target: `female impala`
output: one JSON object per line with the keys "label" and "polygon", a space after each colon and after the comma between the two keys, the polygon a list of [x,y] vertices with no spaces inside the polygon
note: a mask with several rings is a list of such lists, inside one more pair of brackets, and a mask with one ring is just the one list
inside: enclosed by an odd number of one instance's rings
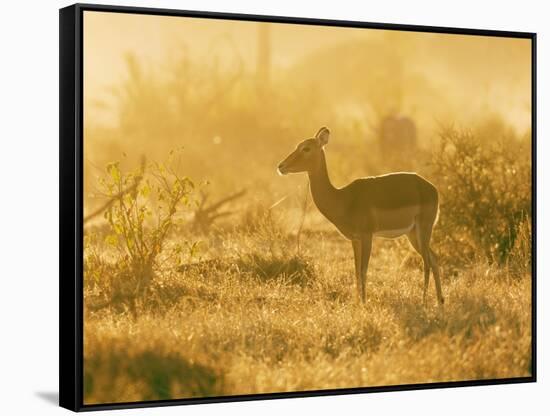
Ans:
{"label": "female impala", "polygon": [[373,237],[395,238],[406,234],[413,248],[422,256],[424,267],[424,284],[423,299],[425,305],[429,278],[430,267],[433,271],[438,301],[442,307],[444,301],[441,288],[437,257],[430,247],[431,234],[438,215],[438,191],[429,181],[414,173],[393,173],[380,176],[357,179],[342,188],[336,188],[331,184],[327,170],[324,147],[328,143],[330,132],[326,127],[322,127],[314,138],[307,139],[298,144],[295,150],[277,166],[279,173],[283,175],[291,173],[308,172],[311,193],[315,204],[319,210],[347,239],[351,240],[354,252],[357,290],[363,303],[365,300],[366,277],[371,250]]}

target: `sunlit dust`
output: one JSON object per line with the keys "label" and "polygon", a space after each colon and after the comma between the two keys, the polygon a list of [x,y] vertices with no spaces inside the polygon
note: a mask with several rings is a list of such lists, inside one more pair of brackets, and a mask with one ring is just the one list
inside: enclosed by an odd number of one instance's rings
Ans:
{"label": "sunlit dust", "polygon": [[[85,11],[84,22],[84,400],[86,404],[518,377],[531,376],[531,201],[531,43],[528,39],[206,19]],[[439,194],[439,217],[430,242],[439,259],[445,310],[438,308],[431,276],[427,302],[423,305],[423,261],[404,236],[394,240],[374,239],[367,277],[365,305],[356,300],[353,247],[320,212],[311,195],[308,174],[279,165],[304,140],[313,138],[323,125],[330,127],[330,142],[321,142],[331,183],[338,189],[358,178],[397,172],[416,172],[434,184]],[[394,229],[410,230],[407,223]],[[382,192],[395,195],[394,188]]]}

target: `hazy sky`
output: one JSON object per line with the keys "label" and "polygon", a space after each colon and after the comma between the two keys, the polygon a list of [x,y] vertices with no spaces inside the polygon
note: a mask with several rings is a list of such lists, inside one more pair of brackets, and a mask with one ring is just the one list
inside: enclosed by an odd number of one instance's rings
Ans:
{"label": "hazy sky", "polygon": [[[93,91],[117,82],[126,72],[124,57],[126,53],[131,52],[148,64],[157,65],[185,51],[195,59],[211,59],[213,55],[230,60],[237,54],[248,67],[255,65],[256,37],[259,23],[251,22],[147,15],[98,12],[86,11],[84,22],[84,63],[86,84]],[[330,46],[355,37],[373,37],[380,36],[380,31],[348,28],[339,28],[282,24],[271,24],[272,60],[273,67],[286,68],[317,48]]]}
{"label": "hazy sky", "polygon": [[[273,73],[281,74],[319,51],[328,50],[335,45],[386,38],[406,40],[401,45],[403,54],[415,57],[404,62],[408,68],[431,82],[434,88],[454,100],[456,108],[475,112],[484,105],[502,114],[513,125],[522,130],[530,126],[530,46],[528,40],[503,38],[388,31],[380,30],[282,24],[271,24],[271,60]],[[114,102],[108,89],[123,80],[126,75],[125,55],[133,53],[143,66],[157,74],[162,73],[163,66],[184,55],[190,57],[194,64],[216,60],[221,64],[230,67],[240,60],[250,72],[255,68],[258,23],[252,22],[86,11],[84,18],[84,92],[87,115],[93,114],[94,121],[112,122],[117,113],[111,109]],[[379,64],[379,56],[369,56],[364,67],[357,67],[357,73],[369,76]],[[290,72],[291,76],[316,78],[315,71],[306,66],[305,73]],[[343,65],[351,63],[351,59],[339,59],[326,65]],[[338,78],[337,72],[328,71],[322,77],[329,77]],[[103,112],[96,106],[88,103],[103,104]],[[396,42],[388,42],[388,49],[393,48]],[[330,56],[321,59],[331,60]]]}

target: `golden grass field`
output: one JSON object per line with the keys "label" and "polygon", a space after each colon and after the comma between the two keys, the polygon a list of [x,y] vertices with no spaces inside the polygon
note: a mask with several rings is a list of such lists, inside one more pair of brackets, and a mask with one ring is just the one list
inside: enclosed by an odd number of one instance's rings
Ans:
{"label": "golden grass field", "polygon": [[355,298],[354,276],[350,244],[333,232],[306,233],[302,238],[302,253],[297,257],[290,253],[292,242],[266,241],[265,235],[239,233],[220,235],[221,245],[230,246],[236,257],[212,262],[181,272],[173,272],[159,277],[157,295],[174,299],[161,307],[140,310],[136,317],[107,310],[85,313],[85,383],[87,403],[97,403],[327,389],[398,384],[522,377],[531,375],[531,286],[529,272],[513,279],[503,270],[484,264],[475,264],[453,276],[443,273],[443,286],[446,303],[444,313],[437,308],[432,279],[429,294],[429,306],[423,309],[421,263],[406,241],[376,240],[367,285],[367,305],[362,305]]}
{"label": "golden grass field", "polygon": [[[532,375],[532,288],[530,48],[529,40],[296,25],[259,26],[255,23],[85,12],[84,41],[84,404],[92,404],[472,380],[525,377]],[[352,247],[310,202],[306,175],[277,176],[276,165],[300,143],[326,124],[333,134],[326,150],[329,175],[335,186],[342,186],[359,177],[398,171],[416,171],[439,189],[440,210],[431,245],[440,258],[445,309],[438,308],[431,277],[427,307],[422,306],[423,263],[404,237],[394,240],[375,239],[367,277],[366,304],[357,301]],[[402,145],[398,134],[388,146],[380,127],[386,118],[406,118],[417,128],[414,139]]]}

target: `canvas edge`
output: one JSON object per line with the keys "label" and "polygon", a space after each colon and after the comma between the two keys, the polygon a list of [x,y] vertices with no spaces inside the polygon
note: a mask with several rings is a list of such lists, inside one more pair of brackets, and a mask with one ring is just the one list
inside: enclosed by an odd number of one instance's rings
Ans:
{"label": "canvas edge", "polygon": [[79,14],[81,9],[74,5],[59,10],[59,196],[59,406],[78,412],[82,405],[82,219],[82,206],[81,201],[82,189],[81,122],[81,38]]}
{"label": "canvas edge", "polygon": [[376,22],[371,22],[317,18],[248,14],[238,13],[158,8],[82,3],[74,4],[82,10],[101,12],[141,14],[168,16],[193,17],[199,18],[276,23],[343,27],[376,29],[402,31],[466,35],[523,38],[531,39],[537,34],[533,32],[456,27]]}
{"label": "canvas edge", "polygon": [[537,222],[537,33],[532,33],[530,38],[531,42],[531,125],[531,179],[532,191],[531,195],[532,217],[532,221],[531,228],[532,232],[531,239],[532,261],[531,278],[532,282],[531,305],[532,335],[532,364],[531,369],[533,382],[537,382],[537,282],[537,232],[536,228]]}

